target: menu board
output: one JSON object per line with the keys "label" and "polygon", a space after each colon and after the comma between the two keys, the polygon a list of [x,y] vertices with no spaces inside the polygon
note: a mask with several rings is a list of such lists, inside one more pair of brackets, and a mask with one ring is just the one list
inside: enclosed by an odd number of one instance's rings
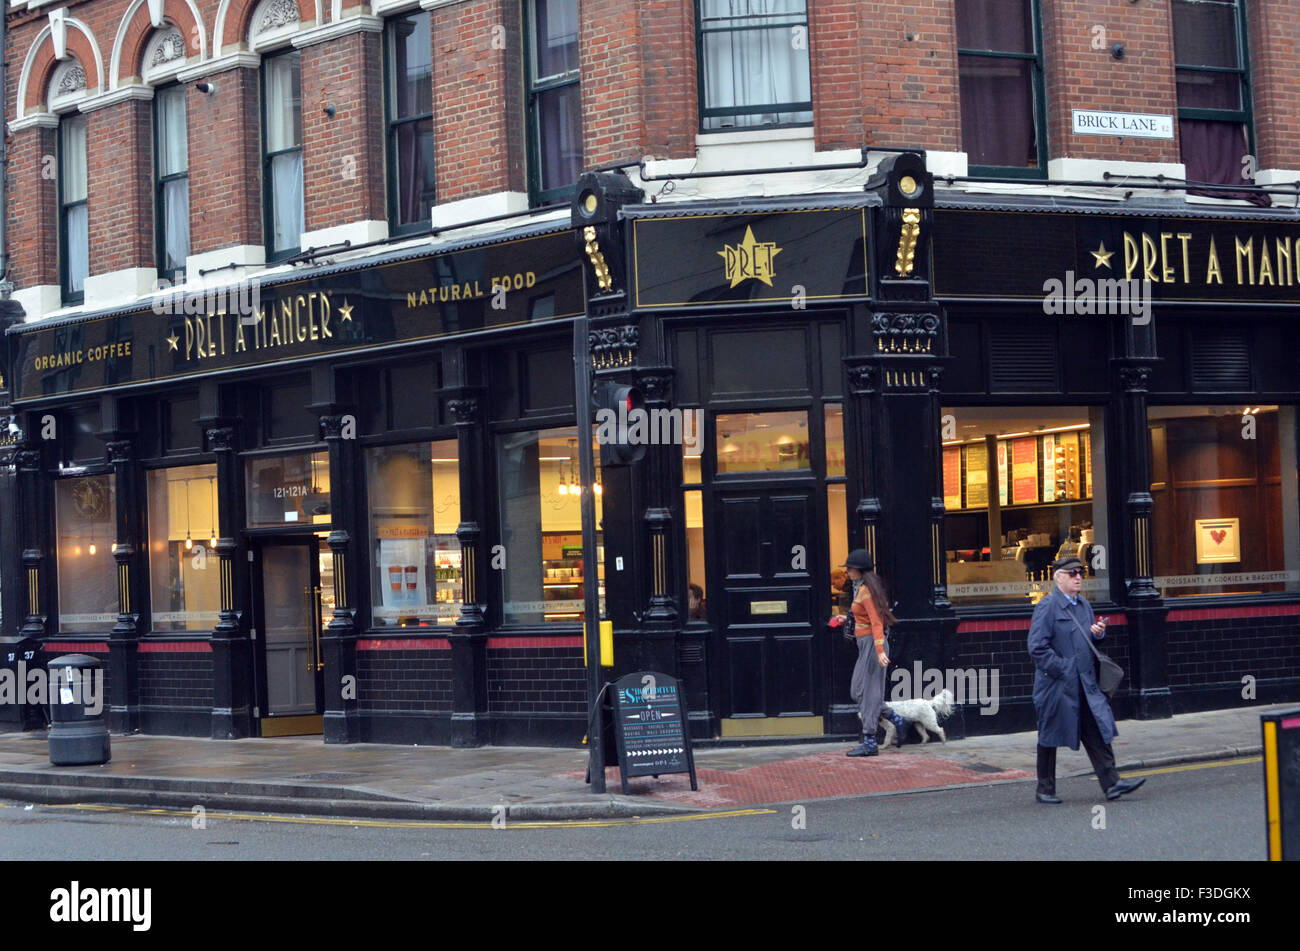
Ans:
{"label": "menu board", "polygon": [[1042,485],[1042,502],[1048,502],[1054,501],[1056,497],[1056,475],[1055,440],[1052,435],[1042,436],[1042,454],[1043,462]]}
{"label": "menu board", "polygon": [[1038,482],[1038,464],[1037,457],[1038,441],[1036,437],[1028,437],[1011,441],[1012,487],[1012,504],[1034,504],[1039,501]]}
{"label": "menu board", "polygon": [[973,444],[965,447],[966,508],[984,508],[988,507],[987,456],[987,444]]}
{"label": "menu board", "polygon": [[999,494],[999,504],[1005,507],[1008,503],[1009,488],[1008,467],[1008,448],[1006,440],[998,440],[997,445],[998,478]]}
{"label": "menu board", "polygon": [[620,772],[624,794],[628,794],[627,781],[629,777],[689,772],[693,791],[697,787],[684,699],[678,682],[674,677],[660,672],[638,671],[620,678],[613,686],[613,710]]}
{"label": "menu board", "polygon": [[960,447],[945,448],[942,453],[943,471],[943,484],[944,506],[949,511],[959,510],[962,506],[961,481],[961,464]]}

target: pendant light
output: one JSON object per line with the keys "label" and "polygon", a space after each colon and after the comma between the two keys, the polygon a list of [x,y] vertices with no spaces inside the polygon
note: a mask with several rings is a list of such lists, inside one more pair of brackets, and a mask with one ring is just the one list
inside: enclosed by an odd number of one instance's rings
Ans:
{"label": "pendant light", "polygon": [[215,476],[209,476],[208,480],[210,484],[210,517],[211,533],[209,541],[211,548],[215,549],[217,542],[217,537],[215,519],[215,490],[213,484],[215,480]]}
{"label": "pendant light", "polygon": [[185,548],[187,551],[192,550],[193,544],[190,529],[190,500],[189,491],[190,479],[185,479],[186,497],[186,514],[187,530],[185,542]]}

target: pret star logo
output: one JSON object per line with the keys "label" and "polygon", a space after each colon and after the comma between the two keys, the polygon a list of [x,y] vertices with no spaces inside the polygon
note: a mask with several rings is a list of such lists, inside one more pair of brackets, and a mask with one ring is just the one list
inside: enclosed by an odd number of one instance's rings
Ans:
{"label": "pret star logo", "polygon": [[755,238],[751,227],[747,226],[744,238],[737,246],[724,245],[724,250],[716,252],[725,259],[725,277],[730,281],[730,287],[734,288],[743,281],[751,278],[762,282],[771,288],[774,275],[773,259],[784,249],[776,247],[774,242],[758,242]]}

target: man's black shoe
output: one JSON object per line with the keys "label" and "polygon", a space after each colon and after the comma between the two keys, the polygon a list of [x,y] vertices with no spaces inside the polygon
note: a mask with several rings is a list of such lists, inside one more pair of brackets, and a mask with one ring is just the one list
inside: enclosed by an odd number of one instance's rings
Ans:
{"label": "man's black shoe", "polygon": [[1109,800],[1114,800],[1125,794],[1130,793],[1140,787],[1146,781],[1144,776],[1143,778],[1128,780],[1121,779],[1117,782],[1106,791],[1106,798]]}
{"label": "man's black shoe", "polygon": [[1037,802],[1047,804],[1062,804],[1062,799],[1053,794],[1037,792],[1036,797]]}

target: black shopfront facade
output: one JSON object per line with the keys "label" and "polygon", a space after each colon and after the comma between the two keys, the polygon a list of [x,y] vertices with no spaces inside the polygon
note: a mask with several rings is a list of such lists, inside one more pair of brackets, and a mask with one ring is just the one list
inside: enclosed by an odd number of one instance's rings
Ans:
{"label": "black shopfront facade", "polygon": [[[583,177],[572,223],[537,224],[416,254],[317,268],[260,287],[259,315],[242,318],[234,297],[201,313],[120,313],[14,326],[8,331],[10,440],[4,451],[4,639],[34,638],[45,656],[81,649],[106,661],[111,729],[224,738],[322,732],[326,742],[576,745],[585,733],[580,500],[598,493],[600,594],[615,631],[615,673],[656,668],[682,678],[697,738],[856,734],[848,684],[855,651],[825,624],[842,607],[834,570],[851,547],[872,549],[898,607],[892,654],[898,672],[972,679],[956,735],[1032,728],[1032,670],[1023,643],[1048,562],[1065,550],[1085,557],[1089,599],[1111,618],[1109,651],[1128,671],[1115,705],[1121,718],[1295,698],[1300,692],[1300,520],[1296,500],[1300,222],[1279,212],[1183,214],[1166,205],[1046,204],[940,199],[914,156],[899,157],[862,194],[662,205],[640,203],[616,179]],[[601,380],[636,383],[667,425],[635,466],[602,470],[596,487],[578,484],[571,318],[585,310],[593,324],[587,354]],[[1046,281],[1153,277],[1150,307],[1128,300],[1125,313],[1088,314],[1083,283],[1065,314],[1044,303]],[[688,584],[704,593],[692,612]]]}

